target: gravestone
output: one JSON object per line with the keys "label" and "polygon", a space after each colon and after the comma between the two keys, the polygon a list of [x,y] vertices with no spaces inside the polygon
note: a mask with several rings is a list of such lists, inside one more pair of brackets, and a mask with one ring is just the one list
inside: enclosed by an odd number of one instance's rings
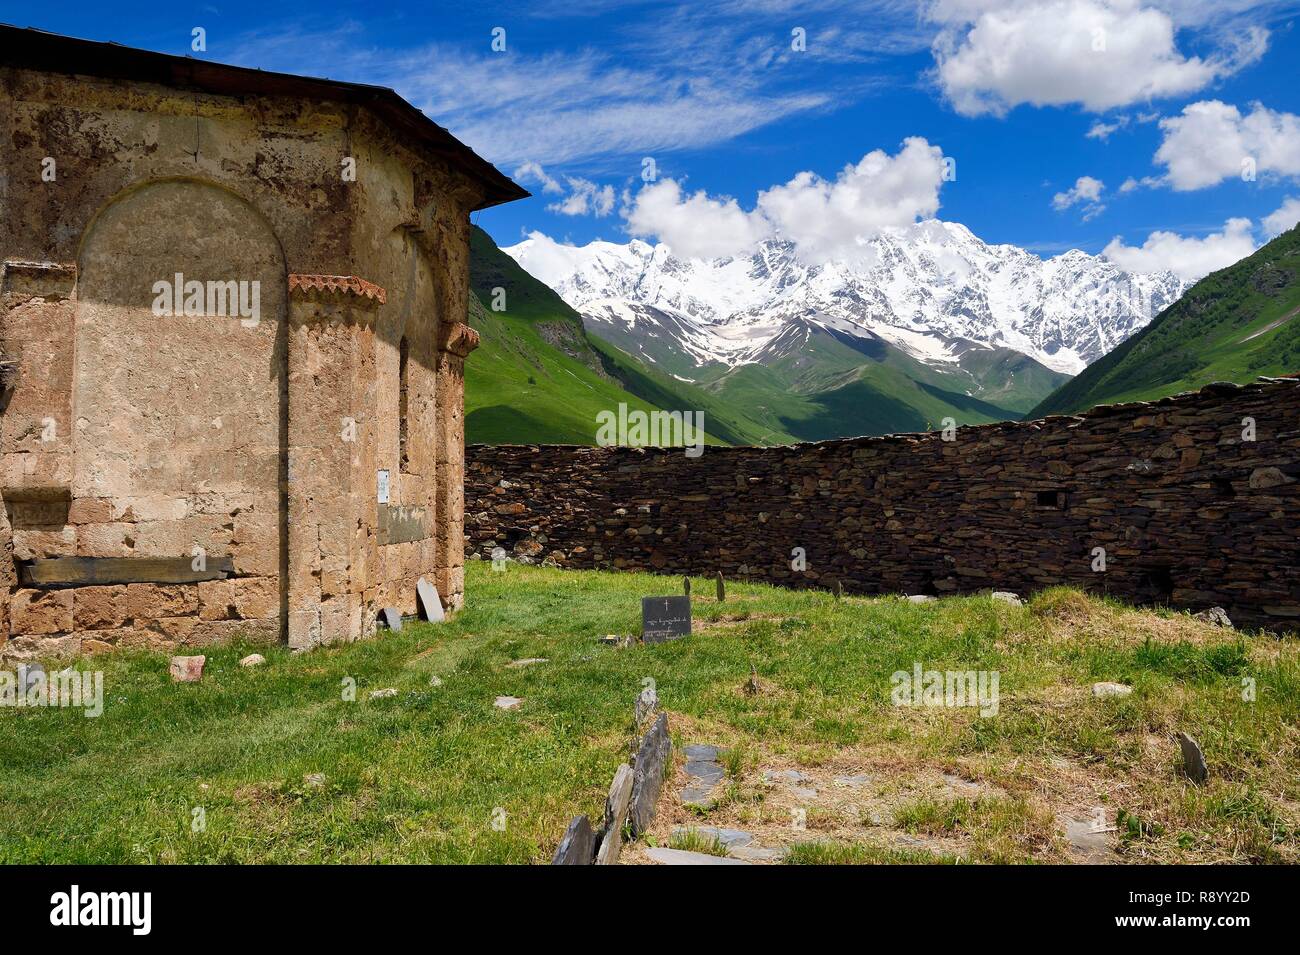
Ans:
{"label": "gravestone", "polygon": [[431,622],[443,622],[446,617],[436,588],[421,577],[417,583],[417,596],[420,607],[425,619]]}
{"label": "gravestone", "polygon": [[42,688],[42,693],[47,680],[46,672],[42,664],[38,663],[20,664],[17,668],[17,698],[24,701],[31,687],[39,683]]}
{"label": "gravestone", "polygon": [[394,632],[400,632],[402,620],[401,613],[397,608],[391,607],[385,607],[381,612],[381,618],[388,629]]}
{"label": "gravestone", "polygon": [[1185,774],[1195,783],[1204,784],[1208,778],[1208,767],[1202,749],[1194,738],[1184,732],[1180,732],[1175,735],[1181,747]]}
{"label": "gravestone", "polygon": [[592,865],[595,855],[595,834],[586,815],[582,815],[572,820],[553,856],[552,865]]}
{"label": "gravestone", "polygon": [[653,726],[644,736],[633,763],[634,780],[629,819],[633,836],[638,837],[647,831],[655,815],[660,792],[671,756],[672,744],[668,729],[667,714],[661,713]]}
{"label": "gravestone", "polygon": [[658,643],[678,639],[691,633],[691,602],[689,597],[684,596],[642,597],[642,638],[645,643]]}

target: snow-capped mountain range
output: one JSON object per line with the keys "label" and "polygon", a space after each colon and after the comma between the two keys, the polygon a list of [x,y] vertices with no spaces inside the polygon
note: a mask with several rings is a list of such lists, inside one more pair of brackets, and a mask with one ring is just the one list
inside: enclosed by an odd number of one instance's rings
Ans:
{"label": "snow-capped mountain range", "polygon": [[706,261],[678,259],[663,244],[594,242],[582,247],[560,245],[542,236],[502,249],[526,270],[550,286],[581,315],[591,332],[624,342],[642,341],[641,357],[662,364],[663,348],[670,347],[697,367],[717,363],[732,367],[757,361],[783,332],[818,327],[839,336],[880,339],[928,365],[956,364],[972,348],[1010,348],[1052,369],[1072,376],[1135,333],[1180,296],[1188,285],[1170,272],[1136,274],[1123,271],[1107,259],[1075,250],[1044,259],[1013,245],[988,245],[960,224],[932,219],[882,233],[866,243],[857,262],[801,263],[791,242],[766,240],[750,255]]}

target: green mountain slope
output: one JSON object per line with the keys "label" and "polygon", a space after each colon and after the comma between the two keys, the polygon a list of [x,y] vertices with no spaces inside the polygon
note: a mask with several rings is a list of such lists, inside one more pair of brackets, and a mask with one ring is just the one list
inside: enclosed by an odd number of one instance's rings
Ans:
{"label": "green mountain slope", "polygon": [[[794,439],[787,433],[774,433],[703,390],[648,367],[613,346],[587,336],[580,317],[549,288],[526,273],[477,226],[472,232],[470,325],[480,333],[481,345],[466,362],[466,441],[470,443],[595,443],[597,413],[616,410],[622,402],[631,410],[702,411],[709,444],[785,443]],[[504,289],[504,311],[492,311],[496,289]]]}
{"label": "green mountain slope", "polygon": [[1250,382],[1258,376],[1300,372],[1300,228],[1293,228],[1246,258],[1197,282],[1180,300],[1157,316],[1148,326],[1049,396],[1029,413],[1031,417],[1081,411],[1100,404],[1153,399],[1196,389],[1212,381]]}
{"label": "green mountain slope", "polygon": [[795,326],[774,341],[757,362],[721,372],[705,369],[707,389],[733,406],[743,407],[775,432],[786,431],[800,440],[821,440],[838,437],[922,431],[940,428],[946,416],[963,425],[1015,419],[1067,378],[1009,349],[972,348],[958,364],[924,364],[881,339],[865,339],[810,325]]}
{"label": "green mountain slope", "polygon": [[[608,323],[586,331],[580,314],[498,248],[484,231],[474,228],[471,241],[471,325],[481,333],[482,345],[466,364],[467,441],[474,443],[594,443],[597,412],[616,410],[621,401],[638,410],[701,411],[710,440],[726,444],[768,445],[839,437],[919,431],[940,427],[947,416],[964,425],[1019,418],[1067,378],[1012,350],[968,346],[958,363],[926,364],[882,340],[839,333],[814,322],[794,322],[766,347],[755,363],[731,368],[719,363],[698,367],[671,334],[603,340]],[[489,308],[502,302],[497,289],[504,290],[504,311]]]}

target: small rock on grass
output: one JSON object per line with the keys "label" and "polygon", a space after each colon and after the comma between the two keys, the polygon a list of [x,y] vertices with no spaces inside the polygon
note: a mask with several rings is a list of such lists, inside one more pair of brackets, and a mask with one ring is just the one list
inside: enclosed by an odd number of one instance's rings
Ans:
{"label": "small rock on grass", "polygon": [[521,668],[536,664],[549,662],[548,658],[527,658],[523,659],[515,660],[506,665],[510,668]]}
{"label": "small rock on grass", "polygon": [[1232,628],[1232,623],[1226,612],[1223,608],[1216,606],[1195,614],[1194,619],[1211,624],[1215,626],[1227,628]]}
{"label": "small rock on grass", "polygon": [[1012,592],[1002,592],[994,591],[991,596],[991,600],[1003,602],[1015,606],[1021,606],[1022,602],[1019,596]]}
{"label": "small rock on grass", "polygon": [[1093,684],[1092,688],[1092,692],[1095,698],[1123,697],[1131,695],[1133,691],[1132,687],[1122,684],[1111,682],[1098,682]]}
{"label": "small rock on grass", "polygon": [[318,788],[324,785],[326,781],[326,777],[324,773],[314,773],[304,774],[303,781],[304,785],[308,788]]}
{"label": "small rock on grass", "polygon": [[395,688],[385,688],[373,691],[368,695],[371,700],[395,697],[398,692]]}
{"label": "small rock on grass", "polygon": [[431,675],[429,682],[430,687],[439,687],[443,685],[443,681],[440,677],[436,675]]}
{"label": "small rock on grass", "polygon": [[938,599],[929,595],[908,595],[906,598],[908,602],[916,604],[922,604],[932,602],[934,602]]}
{"label": "small rock on grass", "polygon": [[264,656],[258,653],[254,653],[242,658],[239,662],[239,666],[245,668],[257,667],[264,664],[266,660]]}
{"label": "small rock on grass", "polygon": [[174,682],[198,682],[202,679],[203,670],[206,660],[205,656],[200,655],[196,656],[173,656],[170,661],[170,674]]}
{"label": "small rock on grass", "polygon": [[517,708],[522,704],[522,699],[510,696],[498,696],[494,702],[494,706],[500,709],[507,710],[512,710]]}

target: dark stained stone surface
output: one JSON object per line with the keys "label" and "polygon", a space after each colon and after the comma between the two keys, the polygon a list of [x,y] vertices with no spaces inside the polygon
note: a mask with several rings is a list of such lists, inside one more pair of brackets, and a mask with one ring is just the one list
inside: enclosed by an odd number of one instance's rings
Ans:
{"label": "dark stained stone surface", "polygon": [[637,753],[634,765],[634,780],[630,812],[632,835],[639,836],[647,830],[654,818],[672,746],[668,731],[667,715],[661,713],[650,730],[645,734]]}
{"label": "dark stained stone surface", "polygon": [[595,835],[586,814],[574,819],[570,824],[556,851],[552,861],[552,865],[590,865],[594,863],[595,849]]}

